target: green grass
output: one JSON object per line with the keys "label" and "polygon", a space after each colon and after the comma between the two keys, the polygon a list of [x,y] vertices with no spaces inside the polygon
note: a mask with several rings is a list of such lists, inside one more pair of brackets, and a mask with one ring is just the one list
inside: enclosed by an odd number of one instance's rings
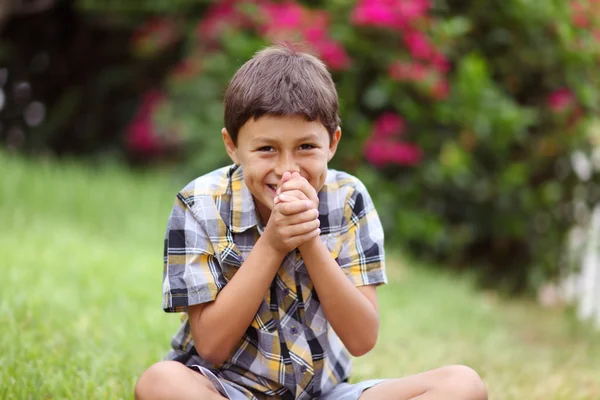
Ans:
{"label": "green grass", "polygon": [[[166,174],[126,172],[117,167],[90,168],[68,163],[26,162],[0,153],[0,220],[2,224],[0,242],[2,277],[0,284],[0,399],[68,398],[73,399],[132,398],[133,383],[145,367],[163,357],[179,320],[178,316],[161,312],[162,244],[165,224],[179,183],[172,183]],[[540,309],[527,300],[508,301],[474,289],[468,276],[459,277],[396,257],[390,257],[388,269],[390,284],[380,289],[381,335],[376,349],[355,363],[355,380],[376,377],[397,377],[453,363],[467,364],[478,370],[488,385],[491,399],[600,399],[600,336],[565,313]]]}

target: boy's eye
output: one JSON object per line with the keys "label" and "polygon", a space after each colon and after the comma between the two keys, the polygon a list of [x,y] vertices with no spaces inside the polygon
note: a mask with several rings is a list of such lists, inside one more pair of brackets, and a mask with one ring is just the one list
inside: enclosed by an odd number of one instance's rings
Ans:
{"label": "boy's eye", "polygon": [[300,147],[300,149],[304,150],[308,150],[316,148],[315,147],[315,146],[311,144],[302,144]]}
{"label": "boy's eye", "polygon": [[257,151],[262,152],[269,152],[273,150],[273,147],[271,146],[265,146],[258,148]]}

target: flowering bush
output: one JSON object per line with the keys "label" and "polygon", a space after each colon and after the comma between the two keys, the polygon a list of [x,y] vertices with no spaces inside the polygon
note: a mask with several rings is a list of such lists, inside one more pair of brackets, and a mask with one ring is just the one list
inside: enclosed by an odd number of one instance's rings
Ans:
{"label": "flowering bush", "polygon": [[[560,266],[563,236],[577,214],[573,212],[575,202],[596,201],[599,188],[582,190],[567,161],[574,148],[591,152],[590,132],[598,127],[599,83],[599,0],[573,0],[569,3],[507,0],[501,2],[406,0],[323,1],[221,0],[206,2],[199,18],[186,17],[187,31],[181,64],[175,66],[165,84],[167,96],[153,114],[159,136],[175,134],[185,145],[190,177],[227,163],[219,133],[222,126],[222,98],[226,85],[236,69],[262,47],[276,40],[299,41],[325,61],[334,74],[340,96],[344,138],[332,165],[358,175],[370,187],[391,242],[402,243],[405,248],[459,265],[481,265],[489,282],[510,290],[537,284]],[[173,36],[163,32],[174,24],[152,22],[162,30],[142,41],[145,54],[151,53],[147,43],[169,43]]]}

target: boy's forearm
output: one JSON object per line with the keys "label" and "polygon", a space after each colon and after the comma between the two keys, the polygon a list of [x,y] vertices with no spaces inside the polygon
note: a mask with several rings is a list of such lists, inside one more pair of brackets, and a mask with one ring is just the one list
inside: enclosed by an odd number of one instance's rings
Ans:
{"label": "boy's forearm", "polygon": [[197,351],[203,358],[212,363],[219,364],[227,359],[251,323],[283,259],[284,255],[272,250],[265,242],[259,239],[247,258],[233,277],[219,293],[215,301],[206,304],[195,321],[190,314],[191,329]]}
{"label": "boy's forearm", "polygon": [[374,346],[378,336],[379,322],[378,311],[376,307],[346,276],[321,240],[317,238],[303,245],[299,248],[327,319],[335,331],[352,355],[357,356],[363,355]]}

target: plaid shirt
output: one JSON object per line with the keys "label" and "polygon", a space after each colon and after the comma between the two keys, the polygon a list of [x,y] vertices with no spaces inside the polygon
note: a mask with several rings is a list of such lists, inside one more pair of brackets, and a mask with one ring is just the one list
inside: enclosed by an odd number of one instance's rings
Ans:
{"label": "plaid shirt", "polygon": [[[339,383],[349,378],[351,363],[349,354],[327,320],[299,251],[295,250],[286,256],[254,319],[228,360],[221,365],[212,365],[201,358],[195,350],[186,313],[182,315],[182,324],[172,341],[172,349],[166,358],[192,365],[196,364],[209,369],[219,378],[236,386],[252,400],[275,396],[284,399],[308,399],[325,394]],[[194,180],[179,193],[169,219],[165,238],[163,286],[164,310],[168,312],[184,312],[187,306],[213,301],[246,259],[262,232],[263,226],[257,215],[253,198],[244,181],[241,167],[233,166],[219,169]],[[346,275],[356,286],[386,284],[383,241],[384,237],[380,221],[366,188],[357,178],[342,172],[329,169],[324,187],[318,194],[321,238]]]}

